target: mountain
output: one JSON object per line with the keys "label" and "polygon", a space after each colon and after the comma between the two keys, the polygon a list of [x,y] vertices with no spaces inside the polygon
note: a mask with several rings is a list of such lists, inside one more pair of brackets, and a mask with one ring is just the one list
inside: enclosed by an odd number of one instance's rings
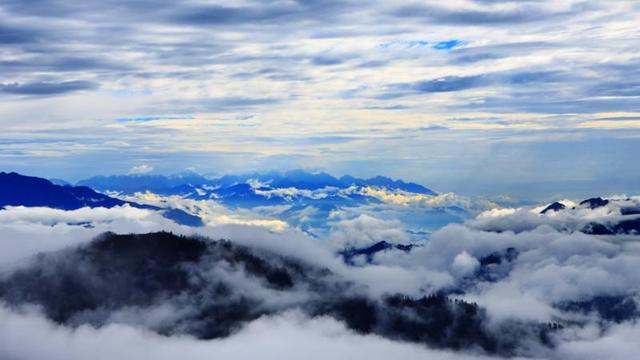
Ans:
{"label": "mountain", "polygon": [[126,175],[98,176],[77,182],[77,185],[90,187],[99,191],[116,191],[128,194],[132,194],[138,192],[150,191],[159,194],[170,194],[190,192],[193,188],[208,184],[208,180],[200,175],[193,172],[186,172],[169,176],[157,175]]}
{"label": "mountain", "polygon": [[549,204],[545,209],[540,212],[541,215],[549,215],[551,214],[569,217],[576,216],[576,212],[588,210],[595,211],[600,211],[605,207],[608,212],[601,212],[601,215],[595,214],[590,221],[577,230],[588,234],[597,235],[613,235],[617,234],[640,235],[640,206],[635,199],[627,198],[617,198],[607,199],[600,197],[586,199],[582,201],[576,206],[569,208],[564,204],[557,202]]}
{"label": "mountain", "polygon": [[587,199],[581,202],[580,203],[581,206],[588,206],[590,209],[594,209],[606,206],[609,202],[609,200],[604,199],[600,197],[595,197],[597,198],[593,198]]}
{"label": "mountain", "polygon": [[395,189],[415,193],[429,195],[436,195],[436,193],[420,184],[412,183],[408,183],[401,180],[393,180],[387,177],[379,176],[367,179],[360,179],[349,176],[344,176],[340,178],[340,182],[344,185],[370,186],[377,187],[381,187],[389,189]]}
{"label": "mountain", "polygon": [[96,208],[101,207],[110,208],[127,204],[133,207],[158,211],[165,217],[179,224],[190,226],[203,226],[202,220],[198,217],[179,209],[163,208],[120,200],[97,192],[86,186],[67,186],[57,185],[46,179],[22,175],[14,172],[8,173],[0,172],[0,209],[5,206],[46,207],[65,210],[75,210],[85,207]]}
{"label": "mountain", "polygon": [[566,208],[567,207],[563,204],[559,202],[554,202],[546,207],[545,209],[541,211],[541,214],[545,214],[549,212],[554,212],[562,210]]}
{"label": "mountain", "polygon": [[348,175],[338,178],[323,172],[314,173],[301,170],[292,170],[283,173],[277,172],[255,173],[240,175],[226,175],[219,178],[209,179],[192,172],[169,176],[157,175],[131,175],[99,176],[80,181],[78,185],[88,186],[99,191],[114,191],[130,195],[135,193],[148,191],[161,195],[176,195],[199,200],[215,199],[228,206],[249,207],[288,204],[329,206],[354,205],[379,202],[375,197],[363,193],[363,189],[372,188],[395,192],[407,192],[423,195],[436,195],[435,192],[419,184],[406,182],[379,176],[368,179],[361,179]]}
{"label": "mountain", "polygon": [[94,191],[90,187],[78,186],[79,187],[55,185],[51,181],[41,178],[21,175],[14,172],[8,173],[0,172],[0,206],[21,206],[32,207],[36,206],[49,207],[67,210],[72,210],[84,207],[106,207],[108,208],[125,204],[125,202]]}
{"label": "mountain", "polygon": [[314,173],[301,170],[292,170],[283,173],[277,172],[255,173],[240,175],[226,175],[219,178],[208,179],[193,172],[167,176],[161,175],[128,175],[98,176],[80,181],[78,185],[87,186],[102,191],[117,191],[129,194],[142,191],[149,191],[161,194],[171,193],[203,186],[225,188],[239,184],[257,182],[274,189],[283,188],[292,188],[308,190],[316,190],[329,187],[345,189],[351,186],[371,186],[436,196],[435,192],[419,184],[405,182],[401,180],[393,180],[387,177],[379,176],[368,179],[361,179],[348,175],[338,178],[323,172]]}
{"label": "mountain", "polygon": [[[131,175],[97,176],[77,182],[101,192],[113,191],[122,196],[132,196],[134,201],[146,204],[149,198],[142,193],[150,192],[163,197],[172,196],[168,203],[184,200],[186,205],[191,200],[212,201],[230,210],[250,210],[265,218],[276,219],[286,222],[289,226],[300,229],[312,236],[323,236],[330,230],[331,216],[341,213],[346,216],[357,216],[358,208],[385,206],[402,213],[401,217],[416,233],[415,238],[423,237],[418,232],[430,232],[451,222],[460,222],[470,214],[466,207],[461,208],[453,197],[442,203],[429,201],[431,196],[438,196],[436,192],[420,184],[379,176],[365,179],[347,175],[338,178],[325,172],[312,172],[298,169],[282,172],[257,172],[208,178],[192,172],[170,175]],[[188,208],[197,215],[199,206]]]}
{"label": "mountain", "polygon": [[57,178],[50,178],[49,181],[55,185],[68,186],[70,186],[73,185],[65,180]]}
{"label": "mountain", "polygon": [[276,315],[295,309],[311,317],[329,317],[343,322],[345,326],[357,333],[368,334],[441,348],[479,350],[508,357],[522,343],[537,343],[542,335],[548,336],[551,330],[543,323],[524,321],[508,325],[520,335],[513,339],[503,336],[502,328],[489,326],[489,319],[484,309],[475,304],[441,294],[412,298],[398,294],[376,295],[336,272],[303,259],[280,255],[266,250],[239,245],[229,241],[179,236],[165,232],[122,235],[106,233],[89,243],[55,252],[42,253],[16,270],[0,278],[0,299],[11,306],[36,305],[46,317],[59,324],[75,327],[90,325],[97,328],[129,319],[122,316],[128,314],[149,330],[166,335],[189,335],[201,339],[224,338],[238,331],[250,322],[263,316]]}
{"label": "mountain", "polygon": [[370,246],[363,248],[350,248],[342,251],[338,254],[343,258],[343,261],[349,265],[357,265],[356,257],[362,257],[365,263],[368,264],[372,263],[374,256],[378,253],[390,250],[399,250],[405,252],[409,252],[417,245],[413,244],[392,244],[385,241],[380,241]]}

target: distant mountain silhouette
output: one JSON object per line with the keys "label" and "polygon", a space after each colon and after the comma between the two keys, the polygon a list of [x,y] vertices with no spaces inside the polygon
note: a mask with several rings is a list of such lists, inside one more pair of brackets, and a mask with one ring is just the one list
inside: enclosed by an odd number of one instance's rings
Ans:
{"label": "distant mountain silhouette", "polygon": [[76,187],[55,185],[51,181],[41,178],[21,175],[14,172],[8,173],[0,172],[0,206],[25,206],[29,207],[38,206],[49,207],[67,210],[72,210],[84,207],[112,207],[125,204],[127,202],[98,193],[88,187],[80,186]]}
{"label": "distant mountain silhouette", "polygon": [[546,207],[545,209],[541,211],[541,214],[545,214],[552,211],[554,212],[562,210],[566,208],[567,207],[563,204],[559,202],[554,202]]}
{"label": "distant mountain silhouette", "polygon": [[585,200],[581,202],[580,203],[581,206],[586,206],[590,208],[590,209],[594,209],[606,206],[609,202],[610,201],[599,197],[595,197],[597,198],[592,198]]}
{"label": "distant mountain silhouette", "polygon": [[247,184],[252,181],[262,183],[268,188],[272,189],[293,188],[307,190],[316,190],[328,187],[344,189],[353,186],[364,186],[383,187],[390,190],[399,190],[428,195],[436,195],[435,192],[419,184],[395,180],[385,177],[379,176],[368,179],[361,179],[348,175],[338,178],[323,172],[314,173],[302,170],[292,170],[283,173],[275,172],[255,173],[240,175],[227,175],[213,179],[208,179],[195,173],[188,173],[168,176],[158,175],[129,175],[97,176],[78,182],[78,185],[88,186],[100,191],[112,190],[131,194],[136,192],[149,191],[160,194],[185,194],[193,191],[197,188],[202,187],[225,189],[240,184]]}
{"label": "distant mountain silhouette", "polygon": [[110,208],[127,204],[133,207],[159,211],[165,217],[183,225],[192,226],[202,226],[202,220],[198,217],[179,209],[167,209],[120,200],[97,192],[86,186],[68,186],[57,185],[46,179],[22,175],[14,172],[8,173],[0,172],[0,208],[7,206],[46,207],[67,210],[74,210],[85,207],[96,208],[101,207]]}
{"label": "distant mountain silhouette", "polygon": [[389,243],[385,241],[380,241],[370,246],[363,248],[351,248],[344,250],[339,253],[343,259],[344,262],[350,265],[356,265],[355,257],[362,256],[367,264],[371,263],[375,254],[389,250],[399,250],[405,252],[410,252],[414,247],[419,246],[414,244],[395,244]]}
{"label": "distant mountain silhouette", "polygon": [[176,195],[198,200],[206,200],[213,199],[227,206],[251,208],[260,206],[283,205],[307,206],[311,205],[324,211],[330,211],[338,207],[381,203],[380,199],[366,193],[365,189],[371,187],[390,192],[407,192],[426,195],[436,195],[435,192],[419,184],[379,176],[368,179],[361,179],[348,175],[338,178],[323,172],[314,173],[302,170],[292,170],[285,172],[270,172],[239,175],[227,175],[217,178],[209,179],[192,172],[168,176],[158,175],[129,175],[99,176],[80,181],[79,185],[87,186],[100,191],[114,191],[129,195],[147,191],[161,195]]}
{"label": "distant mountain silhouette", "polygon": [[187,191],[185,192],[193,191],[192,187],[197,187],[208,184],[209,180],[193,172],[186,172],[184,173],[169,176],[159,175],[125,175],[97,176],[85,180],[79,181],[77,185],[83,186],[87,186],[100,191],[117,191],[129,194],[137,192],[151,191],[160,194],[166,194]]}

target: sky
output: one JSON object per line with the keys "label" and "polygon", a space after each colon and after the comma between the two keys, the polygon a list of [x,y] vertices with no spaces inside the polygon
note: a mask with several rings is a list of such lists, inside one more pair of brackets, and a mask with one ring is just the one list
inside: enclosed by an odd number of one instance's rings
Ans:
{"label": "sky", "polygon": [[640,168],[635,166],[640,149],[640,2],[632,1],[523,0],[375,1],[127,1],[2,0],[0,8],[0,170],[76,181],[96,174],[133,173],[171,173],[191,169],[207,175],[300,168],[366,177],[380,174],[419,182],[437,190],[477,195],[508,194],[522,198],[637,193],[640,189]]}

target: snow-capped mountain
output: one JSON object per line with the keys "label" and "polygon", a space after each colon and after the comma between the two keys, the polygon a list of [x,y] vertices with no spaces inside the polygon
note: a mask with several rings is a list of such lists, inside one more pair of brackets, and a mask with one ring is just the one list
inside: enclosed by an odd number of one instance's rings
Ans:
{"label": "snow-capped mountain", "polygon": [[347,175],[338,178],[323,172],[310,172],[302,170],[292,170],[285,172],[270,172],[239,175],[227,175],[216,178],[207,178],[193,172],[186,172],[169,176],[157,175],[129,175],[99,176],[80,181],[79,185],[88,186],[124,199],[144,203],[151,198],[154,205],[160,202],[171,203],[204,218],[208,207],[213,203],[221,205],[230,210],[251,211],[259,216],[284,222],[290,226],[298,228],[314,236],[324,233],[331,227],[332,221],[360,216],[371,211],[382,211],[390,217],[400,217],[410,230],[416,232],[416,239],[450,222],[459,222],[468,216],[468,204],[462,204],[454,194],[440,194],[420,184],[391,179],[383,176],[363,179]]}
{"label": "snow-capped mountain", "polygon": [[99,191],[113,191],[128,195],[146,191],[162,195],[178,195],[198,200],[215,199],[228,206],[247,207],[270,205],[295,204],[342,205],[350,204],[376,203],[383,194],[373,190],[381,190],[396,193],[407,193],[432,196],[437,193],[419,184],[379,176],[368,179],[361,179],[348,175],[338,178],[323,172],[314,173],[301,170],[293,170],[283,173],[275,172],[244,174],[246,175],[227,175],[217,178],[209,179],[192,172],[188,172],[169,176],[155,175],[131,175],[99,176],[80,181],[78,185],[88,186]]}

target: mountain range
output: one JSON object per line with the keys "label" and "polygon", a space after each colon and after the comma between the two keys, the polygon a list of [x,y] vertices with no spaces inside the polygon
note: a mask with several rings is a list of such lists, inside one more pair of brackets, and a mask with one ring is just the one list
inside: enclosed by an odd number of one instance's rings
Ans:
{"label": "mountain range", "polygon": [[301,170],[293,170],[281,173],[277,172],[255,173],[240,175],[228,175],[210,179],[193,172],[186,172],[169,176],[159,175],[126,175],[98,176],[77,182],[81,186],[87,186],[100,191],[113,191],[129,195],[139,192],[150,192],[162,195],[177,195],[198,200],[213,199],[230,206],[249,207],[297,203],[335,204],[377,202],[373,197],[363,195],[362,188],[378,188],[393,191],[399,191],[425,195],[437,195],[434,191],[422,185],[381,176],[363,179],[347,175],[338,178],[323,172],[314,173]]}
{"label": "mountain range", "polygon": [[165,217],[183,225],[192,226],[203,226],[201,219],[182,210],[173,208],[163,208],[129,201],[125,201],[97,192],[90,188],[85,186],[57,185],[46,179],[22,175],[14,172],[8,173],[0,172],[0,209],[7,206],[44,207],[66,210],[76,210],[84,207],[95,208],[101,207],[106,208],[127,205],[137,208],[158,211]]}
{"label": "mountain range", "polygon": [[77,185],[83,185],[102,191],[118,191],[130,194],[141,191],[151,191],[159,194],[174,193],[202,186],[225,188],[244,183],[257,182],[269,188],[293,188],[309,190],[316,190],[328,187],[345,188],[352,186],[375,186],[401,190],[409,192],[432,195],[437,193],[420,184],[378,176],[367,179],[363,179],[347,175],[337,178],[324,172],[310,172],[298,169],[284,172],[277,172],[273,171],[262,173],[257,172],[239,175],[227,175],[217,178],[208,178],[191,171],[184,172],[168,176],[162,175],[123,175],[97,176],[79,181]]}
{"label": "mountain range", "polygon": [[[161,175],[129,175],[99,176],[78,182],[78,186],[73,186],[58,178],[54,181],[12,173],[0,172],[0,209],[5,206],[46,207],[67,210],[73,210],[85,207],[101,207],[110,208],[123,205],[160,212],[165,217],[177,223],[190,226],[203,226],[202,214],[177,205],[148,204],[134,196],[127,198],[126,196],[141,192],[151,192],[162,195],[176,195],[180,198],[199,200],[212,200],[228,207],[263,208],[278,205],[288,205],[277,210],[269,210],[271,215],[311,234],[327,231],[327,224],[333,211],[367,205],[381,206],[386,200],[384,196],[430,197],[438,194],[422,185],[380,176],[367,179],[362,179],[347,175],[337,178],[323,172],[313,173],[300,170],[295,170],[282,173],[272,172],[241,175],[228,175],[212,179],[190,172],[167,176]],[[624,199],[605,199],[597,197],[585,200],[571,208],[560,202],[552,203],[542,210],[540,215],[553,216],[566,213],[570,216],[581,209],[595,210],[608,206],[621,215],[605,221],[592,221],[575,230],[590,234],[603,235],[640,233],[640,210],[637,204]],[[464,218],[465,211],[453,205],[440,207],[420,208],[404,217],[412,221],[419,218],[421,222],[458,222]],[[115,197],[109,192],[115,192]]]}

